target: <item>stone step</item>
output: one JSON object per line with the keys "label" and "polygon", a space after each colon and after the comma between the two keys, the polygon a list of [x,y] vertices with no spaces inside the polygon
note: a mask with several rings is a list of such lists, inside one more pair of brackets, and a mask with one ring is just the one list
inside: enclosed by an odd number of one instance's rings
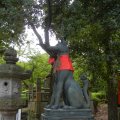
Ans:
{"label": "stone step", "polygon": [[45,109],[45,112],[40,116],[42,116],[42,120],[94,120],[94,119],[91,109]]}

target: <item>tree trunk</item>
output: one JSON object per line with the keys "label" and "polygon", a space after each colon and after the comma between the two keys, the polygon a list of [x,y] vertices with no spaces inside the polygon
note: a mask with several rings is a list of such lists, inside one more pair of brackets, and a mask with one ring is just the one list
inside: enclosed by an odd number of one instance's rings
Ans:
{"label": "tree trunk", "polygon": [[112,62],[111,61],[107,61],[107,73],[106,78],[107,76],[106,80],[107,78],[107,83],[108,89],[107,90],[108,104],[108,120],[118,120],[117,104],[117,85],[115,83],[115,76],[113,76],[112,66]]}

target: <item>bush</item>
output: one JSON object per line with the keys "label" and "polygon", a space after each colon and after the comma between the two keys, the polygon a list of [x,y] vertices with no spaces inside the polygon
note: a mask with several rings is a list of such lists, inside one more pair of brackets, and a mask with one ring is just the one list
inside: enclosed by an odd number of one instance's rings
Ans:
{"label": "bush", "polygon": [[105,102],[106,100],[106,95],[104,91],[101,91],[97,92],[93,92],[92,95],[92,100],[94,101],[101,102]]}
{"label": "bush", "polygon": [[100,91],[98,92],[93,92],[91,95],[93,103],[93,108],[94,106],[93,110],[95,115],[98,111],[98,107],[99,103],[106,102],[106,95],[104,91]]}

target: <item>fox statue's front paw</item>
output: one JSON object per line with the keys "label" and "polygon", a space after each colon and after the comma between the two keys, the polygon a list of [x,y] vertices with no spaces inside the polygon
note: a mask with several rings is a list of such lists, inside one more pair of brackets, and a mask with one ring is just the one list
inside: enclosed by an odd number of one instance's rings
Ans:
{"label": "fox statue's front paw", "polygon": [[50,108],[53,109],[57,109],[61,107],[58,105],[54,105]]}
{"label": "fox statue's front paw", "polygon": [[53,106],[51,104],[47,105],[46,107],[44,107],[49,109]]}

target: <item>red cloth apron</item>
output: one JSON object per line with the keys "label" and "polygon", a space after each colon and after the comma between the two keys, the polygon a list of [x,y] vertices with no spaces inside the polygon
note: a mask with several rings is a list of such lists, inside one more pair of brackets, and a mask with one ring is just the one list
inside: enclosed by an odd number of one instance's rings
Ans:
{"label": "red cloth apron", "polygon": [[72,62],[68,54],[66,54],[64,55],[58,56],[57,61],[56,59],[56,62],[54,58],[49,58],[48,64],[49,63],[50,64],[54,64],[54,71],[67,70],[75,71],[74,70],[74,69],[72,65]]}
{"label": "red cloth apron", "polygon": [[65,70],[69,70],[74,71],[74,69],[72,65],[72,62],[68,54],[64,54],[66,55],[62,55],[58,57],[58,65],[56,67],[56,71]]}

